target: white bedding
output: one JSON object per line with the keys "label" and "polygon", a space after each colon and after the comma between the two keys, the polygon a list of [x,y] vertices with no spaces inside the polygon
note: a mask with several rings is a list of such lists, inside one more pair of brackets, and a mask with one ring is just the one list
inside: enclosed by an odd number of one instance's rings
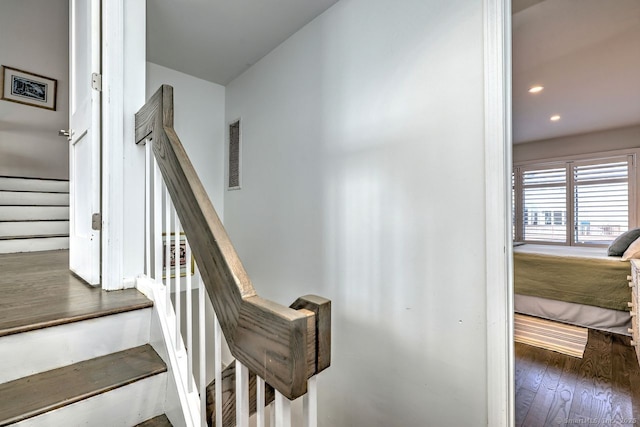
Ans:
{"label": "white bedding", "polygon": [[525,244],[523,245],[514,247],[514,252],[525,253],[530,253],[547,255],[569,257],[589,258],[598,259],[605,259],[613,261],[621,261],[621,257],[612,257],[607,255],[607,247],[566,246],[554,245],[530,244]]}

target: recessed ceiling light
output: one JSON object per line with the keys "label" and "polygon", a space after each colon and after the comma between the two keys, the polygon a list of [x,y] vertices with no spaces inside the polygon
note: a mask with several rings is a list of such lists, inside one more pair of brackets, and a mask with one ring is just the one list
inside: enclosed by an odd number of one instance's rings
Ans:
{"label": "recessed ceiling light", "polygon": [[528,92],[533,94],[541,92],[544,88],[544,87],[540,85],[535,85],[537,86],[532,86],[528,91]]}
{"label": "recessed ceiling light", "polygon": [[554,115],[550,117],[550,120],[556,122],[554,121],[559,121],[561,117],[560,115]]}

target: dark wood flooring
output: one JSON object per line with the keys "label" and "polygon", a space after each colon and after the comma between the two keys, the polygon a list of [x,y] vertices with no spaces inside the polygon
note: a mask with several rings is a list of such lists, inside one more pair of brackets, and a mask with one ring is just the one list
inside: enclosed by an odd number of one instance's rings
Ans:
{"label": "dark wood flooring", "polygon": [[135,289],[108,292],[87,285],[69,272],[68,265],[68,250],[10,254],[0,254],[0,336],[117,313],[152,306],[151,302]]}
{"label": "dark wood flooring", "polygon": [[26,377],[0,385],[0,426],[6,426],[114,389],[166,371],[166,365],[149,344],[115,353]]}
{"label": "dark wood flooring", "polygon": [[173,427],[167,416],[163,414],[163,415],[158,416],[137,425],[136,427]]}
{"label": "dark wood flooring", "polygon": [[590,330],[584,357],[580,359],[554,352],[518,343],[515,344],[515,425],[526,427],[587,425],[592,426],[627,426],[640,425],[640,368],[629,337],[598,331]]}

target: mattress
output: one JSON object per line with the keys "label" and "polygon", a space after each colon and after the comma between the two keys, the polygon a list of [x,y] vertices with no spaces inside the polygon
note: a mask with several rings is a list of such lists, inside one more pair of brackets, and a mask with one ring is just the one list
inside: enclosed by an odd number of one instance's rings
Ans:
{"label": "mattress", "polygon": [[556,246],[548,245],[527,245],[514,247],[514,281],[516,294],[542,298],[615,310],[628,311],[627,304],[631,299],[627,278],[630,273],[630,263],[621,261],[619,257],[607,257],[605,248]]}

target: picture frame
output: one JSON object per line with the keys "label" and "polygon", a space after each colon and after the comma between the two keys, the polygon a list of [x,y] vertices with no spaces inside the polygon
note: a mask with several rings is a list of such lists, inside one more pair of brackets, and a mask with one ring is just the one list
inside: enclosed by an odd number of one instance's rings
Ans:
{"label": "picture frame", "polygon": [[[174,270],[176,259],[176,250],[175,237],[176,233],[166,234],[168,233],[163,233],[162,256],[163,279],[166,279],[167,275],[167,267],[169,267],[171,275],[170,274],[171,279],[176,277]],[[188,266],[190,263],[190,275],[194,275],[195,269],[195,262],[192,255],[190,262],[186,258],[186,235],[181,231],[179,240],[180,248],[178,252],[179,256],[178,255],[180,270],[180,277],[186,277],[189,269]],[[170,244],[170,256],[169,265],[167,265],[166,252],[167,244]]]}
{"label": "picture frame", "polygon": [[7,66],[2,65],[0,87],[1,100],[3,100],[55,111],[56,109],[57,87],[57,80],[37,74]]}

